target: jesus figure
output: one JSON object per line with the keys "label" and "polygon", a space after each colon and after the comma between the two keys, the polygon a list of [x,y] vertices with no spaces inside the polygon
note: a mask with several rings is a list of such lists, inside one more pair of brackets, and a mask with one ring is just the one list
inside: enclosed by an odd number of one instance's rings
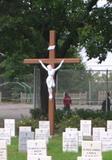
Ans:
{"label": "jesus figure", "polygon": [[43,68],[47,71],[48,75],[46,79],[46,83],[48,88],[49,98],[50,99],[54,98],[53,97],[53,89],[55,86],[54,76],[56,71],[61,67],[64,61],[63,59],[60,64],[55,68],[53,68],[51,64],[47,65],[47,67],[45,66],[41,60],[39,60],[39,61]]}

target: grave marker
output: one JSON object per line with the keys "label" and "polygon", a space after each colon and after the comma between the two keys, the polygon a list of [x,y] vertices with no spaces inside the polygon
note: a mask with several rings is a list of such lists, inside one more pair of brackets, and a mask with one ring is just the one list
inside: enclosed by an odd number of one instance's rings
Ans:
{"label": "grave marker", "polygon": [[107,120],[107,130],[110,129],[112,129],[112,120]]}
{"label": "grave marker", "polygon": [[78,129],[76,128],[65,128],[65,132],[74,131],[78,131]]}
{"label": "grave marker", "polygon": [[88,158],[92,158],[90,159],[95,158],[99,158],[99,160],[102,156],[101,143],[101,141],[82,141],[82,157]]}
{"label": "grave marker", "polygon": [[29,156],[27,160],[52,160],[52,157],[50,156],[44,156],[32,155],[33,156]]}
{"label": "grave marker", "polygon": [[91,132],[92,124],[91,120],[80,120],[80,131],[81,131],[83,136],[91,136]]}
{"label": "grave marker", "polygon": [[70,131],[68,132],[63,132],[63,143],[62,148],[63,146],[63,152],[72,152],[70,151],[78,152],[78,132],[76,131]]}
{"label": "grave marker", "polygon": [[44,140],[28,140],[27,143],[27,160],[30,160],[30,157],[33,156],[47,156],[47,148],[46,141]]}
{"label": "grave marker", "polygon": [[7,160],[7,144],[6,140],[0,140],[0,160]]}
{"label": "grave marker", "polygon": [[28,151],[27,150],[27,140],[33,140],[34,138],[34,132],[28,131],[24,132],[26,131],[22,132],[24,131],[20,132],[19,133],[19,151],[24,152]]}
{"label": "grave marker", "polygon": [[101,137],[102,147],[102,151],[111,151],[112,149],[112,132],[102,132]]}
{"label": "grave marker", "polygon": [[11,132],[9,128],[0,128],[0,140],[6,140],[6,142],[9,146],[11,143]]}
{"label": "grave marker", "polygon": [[14,137],[15,135],[15,119],[4,119],[4,128],[9,128],[11,132],[11,137]]}
{"label": "grave marker", "polygon": [[39,121],[39,128],[42,129],[47,129],[48,130],[49,138],[50,136],[50,121]]}
{"label": "grave marker", "polygon": [[102,160],[102,157],[94,158],[81,157],[77,157],[77,160]]}
{"label": "grave marker", "polygon": [[104,131],[105,133],[105,128],[103,127],[93,127],[93,141],[101,141],[101,135]]}
{"label": "grave marker", "polygon": [[49,137],[49,133],[48,129],[42,129],[44,128],[39,129],[41,128],[36,128],[35,131],[35,139],[41,140],[45,140],[46,142],[47,143],[48,143]]}
{"label": "grave marker", "polygon": [[31,132],[31,126],[20,126],[19,128],[19,132]]}

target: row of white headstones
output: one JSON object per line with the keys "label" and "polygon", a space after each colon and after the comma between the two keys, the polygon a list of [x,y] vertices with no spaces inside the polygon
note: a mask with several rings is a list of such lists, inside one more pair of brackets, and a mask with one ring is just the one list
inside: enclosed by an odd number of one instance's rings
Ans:
{"label": "row of white headstones", "polygon": [[[78,157],[77,160],[102,160],[102,152],[112,150],[112,120],[108,120],[107,122],[107,126],[106,128],[102,127],[93,127],[92,129],[92,124],[91,120],[81,120],[80,123],[80,131],[76,128],[65,128],[65,132],[62,133],[62,148],[63,152],[78,152],[79,148],[80,145],[82,149],[81,156],[82,157]],[[53,157],[47,155],[47,145],[49,142],[50,137],[51,139],[50,132],[50,125],[49,121],[39,121],[39,128],[35,128],[35,132],[32,132],[31,126],[20,126],[19,129],[19,143],[18,148],[19,152],[27,152],[27,160],[51,160],[52,158]],[[0,160],[7,160],[7,145],[11,145],[11,137],[15,137],[15,119],[5,119],[4,122],[4,128],[0,128]]]}
{"label": "row of white headstones", "polygon": [[102,127],[93,127],[92,129],[92,121],[90,120],[81,120],[80,123],[80,128],[79,132],[77,128],[66,128],[64,133],[63,134],[63,151],[73,151],[78,152],[79,146],[81,146],[81,156],[76,159],[78,160],[102,160],[102,152],[107,151],[111,151],[112,149],[112,120],[108,120],[107,122],[107,126],[106,128]]}
{"label": "row of white headstones", "polygon": [[[20,126],[19,129],[19,141],[18,148],[19,152],[27,152],[27,160],[51,160],[52,158],[52,157],[47,155],[47,146],[49,139],[50,137],[51,139],[50,132],[50,125],[49,121],[39,121],[39,128],[37,128],[36,127],[35,132],[32,132],[31,126]],[[15,119],[5,119],[4,122],[4,128],[0,128],[0,160],[7,160],[7,146],[10,145],[11,145],[11,138],[16,136],[15,133]]]}

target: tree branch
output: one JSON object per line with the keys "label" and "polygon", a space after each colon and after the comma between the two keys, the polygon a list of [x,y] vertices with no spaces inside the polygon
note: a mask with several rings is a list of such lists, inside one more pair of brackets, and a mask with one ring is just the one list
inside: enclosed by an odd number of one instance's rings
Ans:
{"label": "tree branch", "polygon": [[[59,52],[58,56],[61,55],[61,57],[65,57],[66,54],[71,45],[77,46],[77,41],[78,43],[77,37],[78,39],[78,34],[76,30],[76,27],[75,30],[74,30],[68,35],[63,44],[60,50],[58,50],[58,54]],[[75,37],[76,38],[74,38],[74,37]],[[75,39],[75,42],[74,40]]]}
{"label": "tree branch", "polygon": [[87,12],[90,12],[92,10],[93,6],[97,4],[98,0],[90,0],[87,5]]}

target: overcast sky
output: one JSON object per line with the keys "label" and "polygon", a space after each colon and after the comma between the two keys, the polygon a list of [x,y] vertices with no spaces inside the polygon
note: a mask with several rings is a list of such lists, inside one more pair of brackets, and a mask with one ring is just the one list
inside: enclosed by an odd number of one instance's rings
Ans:
{"label": "overcast sky", "polygon": [[[83,59],[83,63],[85,64],[87,69],[98,70],[108,70],[106,69],[111,70],[112,70],[112,53],[109,52],[107,55],[107,57],[105,61],[104,61],[100,64],[98,64],[98,58],[94,58],[96,59],[92,58],[92,59],[88,61],[88,56],[87,58],[84,48],[81,53],[82,59]],[[99,0],[97,4],[99,7],[103,7],[106,3],[106,0]]]}

